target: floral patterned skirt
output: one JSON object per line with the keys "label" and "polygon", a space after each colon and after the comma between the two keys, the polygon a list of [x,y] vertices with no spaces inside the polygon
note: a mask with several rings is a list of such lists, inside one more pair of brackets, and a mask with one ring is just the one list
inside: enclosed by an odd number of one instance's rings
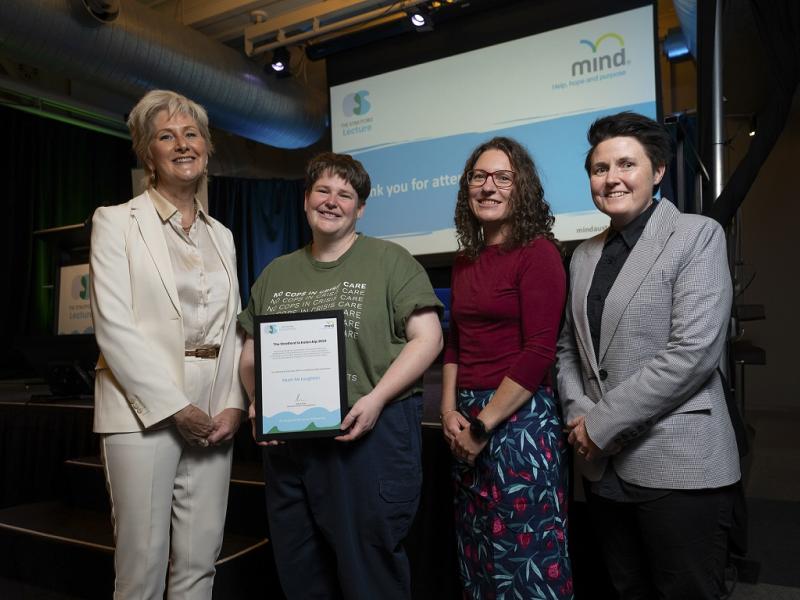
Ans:
{"label": "floral patterned skirt", "polygon": [[[566,491],[567,473],[567,447],[562,429],[562,422],[550,388],[541,387],[517,412],[495,430],[489,442],[477,458],[475,467],[456,460],[453,469],[455,488],[455,519],[459,566],[465,597],[477,600],[507,599],[534,600],[570,600],[574,597],[571,570],[566,541],[567,521]],[[465,415],[476,416],[493,395],[495,390],[459,390],[458,409]]]}

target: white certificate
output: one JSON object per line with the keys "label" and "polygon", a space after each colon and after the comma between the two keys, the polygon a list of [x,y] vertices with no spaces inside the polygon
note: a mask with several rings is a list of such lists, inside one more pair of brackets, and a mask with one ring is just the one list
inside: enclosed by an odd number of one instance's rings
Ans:
{"label": "white certificate", "polygon": [[341,310],[332,311],[256,316],[254,334],[256,369],[256,409],[257,439],[264,440],[304,437],[323,437],[341,434],[339,427],[347,408],[346,367],[344,341],[343,314]]}

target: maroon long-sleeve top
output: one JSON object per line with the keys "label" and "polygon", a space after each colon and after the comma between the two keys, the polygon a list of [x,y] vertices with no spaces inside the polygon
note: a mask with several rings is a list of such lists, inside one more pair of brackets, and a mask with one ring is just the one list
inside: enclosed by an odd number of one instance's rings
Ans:
{"label": "maroon long-sleeve top", "polygon": [[457,257],[453,268],[451,298],[451,324],[444,362],[458,364],[457,385],[460,389],[496,389],[506,376],[533,393],[541,384],[550,385],[550,369],[555,359],[556,341],[566,294],[566,278],[560,253],[552,242],[545,239],[537,239],[525,246],[504,252],[499,246],[488,246],[474,262],[461,255]]}

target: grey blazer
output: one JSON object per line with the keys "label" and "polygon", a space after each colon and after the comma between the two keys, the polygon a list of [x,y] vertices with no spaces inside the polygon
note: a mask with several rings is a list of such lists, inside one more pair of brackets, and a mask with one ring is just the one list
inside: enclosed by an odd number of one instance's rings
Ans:
{"label": "grey blazer", "polygon": [[570,291],[564,326],[559,339],[556,370],[559,394],[566,422],[584,414],[588,435],[603,450],[620,443],[622,449],[614,456],[589,463],[576,454],[576,466],[590,480],[599,480],[609,459],[622,480],[642,486],[671,489],[714,488],[732,484],[740,478],[737,448],[717,368],[723,351],[732,299],[732,288],[728,269],[725,236],[720,226],[708,218],[680,213],[669,201],[660,201],[607,296],[602,319],[599,358],[595,356],[586,313],[586,297],[608,231],[583,242],[574,252],[570,269]]}

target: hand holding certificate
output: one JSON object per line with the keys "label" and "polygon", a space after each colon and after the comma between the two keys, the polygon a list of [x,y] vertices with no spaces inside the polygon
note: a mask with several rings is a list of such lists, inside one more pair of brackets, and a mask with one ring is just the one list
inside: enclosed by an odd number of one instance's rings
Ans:
{"label": "hand holding certificate", "polygon": [[332,311],[262,316],[256,317],[254,334],[256,377],[256,438],[260,441],[305,437],[329,437],[341,434],[340,425],[347,408],[346,369],[342,310]]}

